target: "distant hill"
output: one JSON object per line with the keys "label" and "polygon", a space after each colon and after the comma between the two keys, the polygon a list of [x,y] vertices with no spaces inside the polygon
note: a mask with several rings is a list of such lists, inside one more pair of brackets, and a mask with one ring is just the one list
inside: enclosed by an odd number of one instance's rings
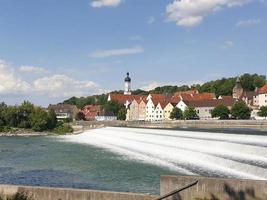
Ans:
{"label": "distant hill", "polygon": [[[158,87],[154,89],[149,91],[145,91],[140,89],[132,91],[132,94],[141,95],[146,95],[150,93],[159,94],[172,94],[172,93],[196,89],[201,93],[206,92],[210,92],[215,93],[217,97],[221,95],[232,95],[232,90],[235,84],[237,77],[231,77],[229,78],[224,78],[207,82],[201,85],[199,84],[188,86],[190,85],[174,86],[166,86]],[[257,88],[262,87],[266,82],[266,75],[250,74],[246,73],[241,76],[240,77],[241,84],[245,91],[253,91]],[[78,108],[82,108],[86,105],[91,104],[104,105],[107,101],[108,96],[106,93],[101,95],[95,95],[86,97],[76,98],[78,97],[73,97],[63,102],[68,104],[77,105]],[[124,91],[116,91],[112,92],[122,94]]]}

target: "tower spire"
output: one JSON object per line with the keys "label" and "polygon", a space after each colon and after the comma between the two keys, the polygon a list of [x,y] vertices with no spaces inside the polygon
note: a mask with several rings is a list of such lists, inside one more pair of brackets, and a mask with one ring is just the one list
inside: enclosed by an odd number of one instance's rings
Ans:
{"label": "tower spire", "polygon": [[127,72],[126,75],[127,75],[125,79],[124,78],[125,90],[124,91],[124,95],[131,95],[131,78],[129,76],[129,72]]}

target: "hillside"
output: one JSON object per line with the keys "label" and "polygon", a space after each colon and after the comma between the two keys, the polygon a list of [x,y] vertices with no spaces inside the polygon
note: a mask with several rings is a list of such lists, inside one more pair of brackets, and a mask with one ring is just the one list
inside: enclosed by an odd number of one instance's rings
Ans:
{"label": "hillside", "polygon": [[[221,95],[232,95],[232,90],[235,84],[237,77],[232,77],[228,78],[224,78],[207,82],[201,85],[200,84],[188,86],[190,85],[174,86],[166,86],[158,87],[150,91],[144,91],[139,89],[132,91],[132,94],[139,94],[146,95],[150,93],[159,94],[164,94],[190,90],[197,89],[200,93],[205,92],[210,92],[215,93],[217,97]],[[241,84],[245,91],[253,91],[257,88],[263,86],[266,82],[266,75],[250,74],[245,73],[240,78]],[[81,108],[88,104],[92,104],[103,105],[107,102],[108,94],[103,94],[101,95],[95,95],[86,97],[76,98],[78,97],[73,97],[63,102],[69,104],[76,105]],[[114,93],[123,93],[123,91],[114,91]]]}

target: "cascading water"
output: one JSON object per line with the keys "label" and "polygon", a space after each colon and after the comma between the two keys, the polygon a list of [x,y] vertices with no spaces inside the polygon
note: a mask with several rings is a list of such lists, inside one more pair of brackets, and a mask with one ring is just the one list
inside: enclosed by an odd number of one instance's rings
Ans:
{"label": "cascading water", "polygon": [[184,175],[198,175],[220,177],[230,177],[254,179],[267,179],[267,136],[235,134],[199,132],[186,131],[168,130],[148,129],[122,128],[106,127],[108,128],[96,129],[87,131],[79,135],[63,136],[62,139],[67,142],[81,143],[100,147],[124,156],[125,159],[137,160],[170,169]]}

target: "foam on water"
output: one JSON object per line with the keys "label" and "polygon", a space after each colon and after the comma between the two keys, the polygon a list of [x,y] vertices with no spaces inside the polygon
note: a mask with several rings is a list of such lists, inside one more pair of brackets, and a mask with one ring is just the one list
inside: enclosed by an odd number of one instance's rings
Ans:
{"label": "foam on water", "polygon": [[123,128],[114,128],[108,127],[108,128],[89,130],[79,135],[63,136],[62,140],[66,142],[73,142],[97,146],[122,155],[124,159],[133,159],[159,166],[166,167],[182,174],[190,175],[194,174],[199,175],[256,179],[267,179],[267,136],[217,133],[168,130],[143,129]]}

